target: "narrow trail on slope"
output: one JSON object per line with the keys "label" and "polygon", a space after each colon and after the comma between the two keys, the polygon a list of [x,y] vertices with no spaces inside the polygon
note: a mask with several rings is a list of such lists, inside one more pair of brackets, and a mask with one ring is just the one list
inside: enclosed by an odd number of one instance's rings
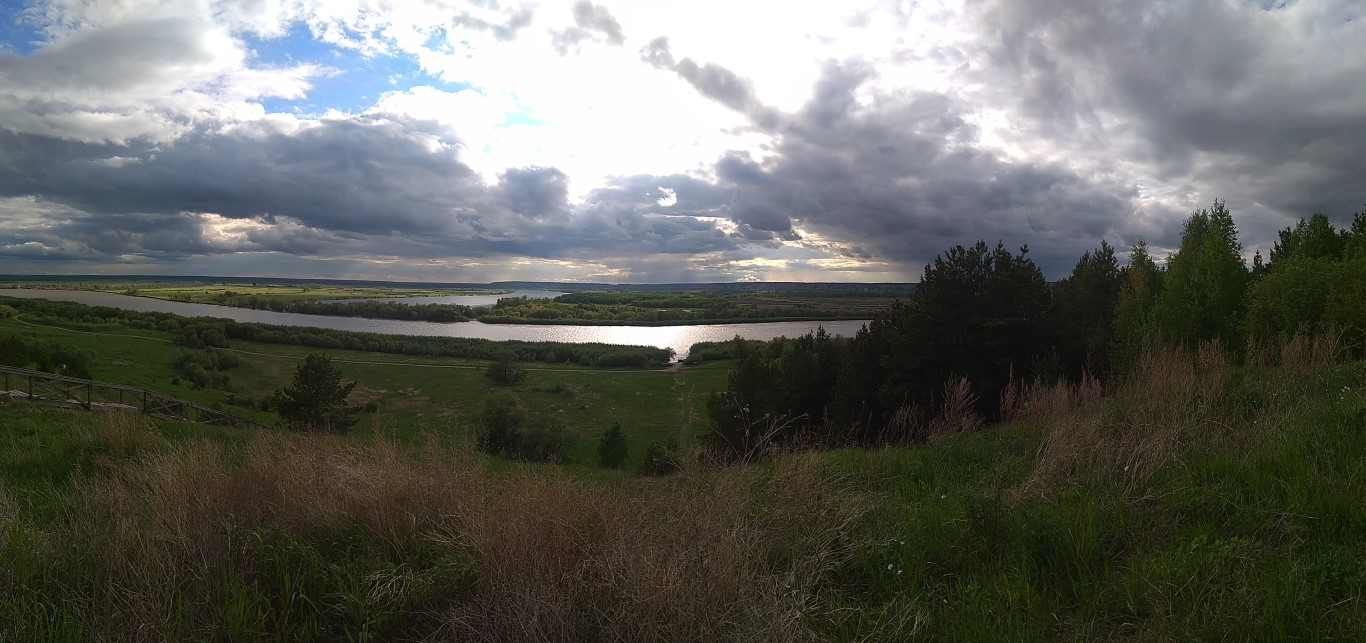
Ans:
{"label": "narrow trail on slope", "polygon": [[674,372],[674,382],[670,390],[678,394],[679,423],[677,439],[679,444],[686,444],[689,430],[693,420],[693,396],[690,386],[683,376],[680,361],[679,367],[670,369]]}

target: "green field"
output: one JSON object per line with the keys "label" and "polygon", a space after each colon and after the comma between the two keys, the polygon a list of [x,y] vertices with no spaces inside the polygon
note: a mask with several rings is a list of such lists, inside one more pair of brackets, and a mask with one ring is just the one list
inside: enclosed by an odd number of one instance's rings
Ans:
{"label": "green field", "polygon": [[341,286],[330,284],[285,284],[219,283],[215,284],[99,284],[95,289],[108,292],[176,301],[215,304],[230,302],[234,296],[252,296],[280,302],[359,298],[401,298],[405,297],[503,294],[511,291],[495,289],[467,289],[463,288],[441,289],[422,288]]}
{"label": "green field", "polygon": [[[675,437],[692,447],[705,428],[705,393],[723,387],[731,359],[677,370],[616,370],[530,364],[527,380],[505,388],[483,376],[486,363],[336,350],[327,352],[357,384],[352,401],[378,404],[349,435],[191,426],[123,412],[84,412],[0,399],[0,640],[616,640],[745,641],[1356,640],[1366,617],[1366,362],[1342,362],[1286,344],[1272,367],[1236,367],[1226,353],[1157,350],[1120,382],[1027,387],[1011,424],[932,435],[925,445],[780,453],[755,465],[725,466],[692,449],[680,473],[655,478],[593,467],[596,437],[614,421],[626,427],[634,469],[647,442]],[[91,351],[95,378],[153,388],[270,422],[272,416],[227,403],[227,391],[190,388],[169,366],[180,348],[156,331],[123,329],[105,335],[27,325],[12,315],[0,321],[0,335],[30,334]],[[513,463],[476,452],[469,436],[484,397],[509,390],[530,413],[559,417],[572,437],[567,465]],[[232,341],[244,363],[228,371],[235,396],[259,396],[287,382],[299,358],[316,349]]]}
{"label": "green field", "polygon": [[[1153,379],[1080,407],[1040,392],[1036,415],[1012,425],[948,436],[921,447],[790,454],[747,468],[692,465],[667,478],[636,478],[579,467],[508,465],[477,454],[457,441],[411,439],[416,431],[439,437],[445,423],[411,424],[381,410],[382,425],[411,436],[400,441],[367,430],[345,437],[218,429],[147,420],[128,413],[89,413],[0,400],[0,594],[0,640],[834,640],[838,641],[1259,640],[1354,640],[1366,621],[1366,393],[1366,363],[1281,371],[1215,372],[1196,380]],[[606,387],[594,391],[618,407],[632,404],[638,390]]]}
{"label": "green field", "polygon": [[594,462],[597,437],[614,423],[620,422],[627,434],[632,464],[639,460],[650,442],[674,438],[686,446],[707,430],[704,411],[706,394],[725,387],[727,365],[715,364],[671,370],[613,370],[564,365],[527,365],[527,380],[512,386],[500,385],[484,376],[489,362],[300,347],[233,340],[231,349],[244,363],[226,372],[231,380],[226,390],[196,389],[177,376],[170,365],[177,354],[187,349],[172,344],[167,334],[137,328],[98,334],[30,324],[14,318],[0,319],[0,336],[15,332],[76,346],[95,354],[90,373],[94,379],[151,389],[273,425],[276,417],[231,402],[232,397],[260,398],[289,383],[297,363],[310,352],[322,352],[333,358],[348,378],[358,383],[350,398],[355,405],[375,401],[381,413],[361,414],[356,433],[363,435],[376,427],[406,440],[430,433],[468,437],[472,433],[484,398],[494,391],[509,391],[531,415],[548,415],[562,421],[569,441],[567,454],[574,462]]}

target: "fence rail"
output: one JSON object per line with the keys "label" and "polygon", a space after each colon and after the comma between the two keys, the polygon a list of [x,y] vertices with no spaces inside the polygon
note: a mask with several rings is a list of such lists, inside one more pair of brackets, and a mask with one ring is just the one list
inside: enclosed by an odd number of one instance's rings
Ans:
{"label": "fence rail", "polygon": [[40,371],[4,366],[0,366],[0,396],[62,406],[83,408],[87,410],[106,409],[135,410],[154,417],[206,425],[241,427],[264,427],[260,423],[185,400],[146,389],[118,384],[70,377]]}

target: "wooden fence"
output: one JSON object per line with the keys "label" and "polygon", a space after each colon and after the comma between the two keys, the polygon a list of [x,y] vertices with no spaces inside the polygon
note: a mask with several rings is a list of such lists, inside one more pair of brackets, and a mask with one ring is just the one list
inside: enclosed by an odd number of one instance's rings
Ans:
{"label": "wooden fence", "polygon": [[70,377],[38,371],[4,366],[0,366],[0,396],[88,410],[105,409],[117,409],[139,411],[152,417],[208,425],[240,427],[264,427],[254,421],[150,390],[117,384]]}

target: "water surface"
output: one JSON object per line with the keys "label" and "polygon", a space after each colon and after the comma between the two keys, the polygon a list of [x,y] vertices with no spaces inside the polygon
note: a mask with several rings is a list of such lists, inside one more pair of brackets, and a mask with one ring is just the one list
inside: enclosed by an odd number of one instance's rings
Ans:
{"label": "water surface", "polygon": [[105,306],[144,312],[164,312],[187,316],[205,316],[231,319],[235,321],[401,335],[477,338],[498,341],[509,340],[651,346],[675,349],[678,359],[685,359],[692,344],[705,341],[723,341],[738,336],[747,339],[767,340],[780,336],[795,337],[814,331],[819,325],[832,335],[853,336],[868,320],[839,320],[657,326],[589,326],[554,324],[488,324],[477,321],[446,323],[308,315],[164,300],[93,291],[26,289],[0,289],[0,296],[75,302],[96,306]]}

